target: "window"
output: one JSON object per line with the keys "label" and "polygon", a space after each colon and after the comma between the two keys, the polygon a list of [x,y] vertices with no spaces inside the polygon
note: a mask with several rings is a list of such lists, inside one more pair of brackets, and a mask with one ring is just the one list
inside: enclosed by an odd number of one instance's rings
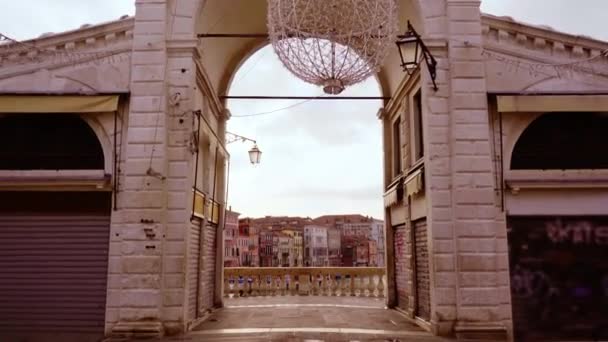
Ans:
{"label": "window", "polygon": [[399,117],[393,124],[392,128],[392,132],[393,138],[392,137],[393,145],[392,143],[393,149],[393,178],[394,178],[401,174],[402,168],[402,160],[401,149],[402,145],[401,138],[402,134],[401,125],[401,120]]}
{"label": "window", "polygon": [[10,116],[0,118],[0,170],[57,170],[61,169],[78,170],[87,170],[104,169],[104,156],[102,147],[94,132],[88,124],[77,116],[71,115],[39,114]]}
{"label": "window", "polygon": [[591,169],[608,169],[608,139],[605,138],[608,131],[608,113],[597,113],[585,112],[573,113],[565,112],[563,113],[546,113],[531,123],[522,134],[514,148],[511,163],[511,169],[527,170],[538,169],[542,170]]}
{"label": "window", "polygon": [[419,89],[413,97],[412,106],[412,114],[413,130],[412,135],[413,139],[412,143],[413,151],[413,162],[416,162],[421,159],[424,155],[423,125],[422,118],[422,103],[421,92]]}

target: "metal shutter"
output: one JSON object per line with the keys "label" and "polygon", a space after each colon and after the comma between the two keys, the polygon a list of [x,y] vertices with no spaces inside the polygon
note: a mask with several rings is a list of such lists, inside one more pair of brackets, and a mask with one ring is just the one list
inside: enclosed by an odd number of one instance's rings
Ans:
{"label": "metal shutter", "polygon": [[190,229],[190,234],[188,252],[188,296],[188,315],[190,322],[198,318],[198,311],[197,309],[199,293],[200,269],[200,264],[201,228],[201,220],[195,219],[191,222]]}
{"label": "metal shutter", "polygon": [[415,239],[415,252],[416,292],[417,296],[416,305],[416,315],[421,318],[428,321],[430,320],[430,277],[429,262],[428,243],[426,218],[413,223]]}
{"label": "metal shutter", "polygon": [[202,299],[200,303],[201,310],[206,310],[214,308],[214,293],[216,273],[216,234],[217,226],[210,224],[205,227],[203,231],[204,235],[203,237],[204,241],[203,243],[202,258],[203,265],[201,293]]}
{"label": "metal shutter", "polygon": [[408,269],[408,264],[406,236],[407,231],[404,225],[393,227],[394,232],[394,250],[395,266],[396,288],[396,292],[397,306],[404,310],[409,310],[409,301],[408,276],[407,277]]}
{"label": "metal shutter", "polygon": [[0,336],[7,336],[14,333],[68,333],[91,334],[101,338],[104,333],[110,219],[109,215],[94,215],[74,214],[55,215],[30,213],[26,215],[12,215],[0,212]]}

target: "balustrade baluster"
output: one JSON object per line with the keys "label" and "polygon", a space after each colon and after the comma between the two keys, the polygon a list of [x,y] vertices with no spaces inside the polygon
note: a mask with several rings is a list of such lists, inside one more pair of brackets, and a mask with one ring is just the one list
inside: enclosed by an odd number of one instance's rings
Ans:
{"label": "balustrade baluster", "polygon": [[230,276],[228,280],[228,292],[227,292],[230,298],[233,298],[234,296],[234,284],[235,282],[233,276]]}
{"label": "balustrade baluster", "polygon": [[300,275],[297,273],[293,273],[293,295],[297,296],[300,295]]}
{"label": "balustrade baluster", "polygon": [[281,296],[282,289],[281,288],[281,277],[279,276],[274,276],[274,282],[275,286],[274,289],[273,296]]}
{"label": "balustrade baluster", "polygon": [[361,277],[361,293],[363,297],[369,297],[369,277],[368,275],[364,275],[362,276]]}
{"label": "balustrade baluster", "polygon": [[355,278],[353,279],[354,285],[354,293],[356,297],[360,297],[361,295],[362,284],[362,280],[360,275],[355,275]]}
{"label": "balustrade baluster", "polygon": [[337,296],[338,281],[337,280],[337,274],[336,274],[332,272],[329,276],[331,280],[330,293],[329,295],[332,296]]}
{"label": "balustrade baluster", "polygon": [[375,275],[374,274],[370,274],[369,276],[368,274],[368,283],[369,281],[368,290],[369,294],[368,297],[375,297],[376,295],[375,291],[376,291]]}
{"label": "balustrade baluster", "polygon": [[379,268],[310,268],[281,269],[277,268],[260,269],[230,268],[225,270],[223,287],[225,298],[243,297],[284,296],[301,296],[305,295],[318,296],[349,296],[383,298],[387,293],[387,285],[386,276],[383,269]]}
{"label": "balustrade baluster", "polygon": [[373,284],[373,296],[375,297],[379,297],[380,290],[379,289],[381,285],[381,279],[379,275],[375,274],[372,276]]}
{"label": "balustrade baluster", "polygon": [[350,275],[349,273],[347,284],[346,282],[346,287],[348,292],[348,296],[353,296],[355,295],[354,288],[355,290],[354,278],[355,280],[355,275],[351,273]]}
{"label": "balustrade baluster", "polygon": [[285,277],[286,277],[287,287],[287,295],[292,296],[294,296],[296,293],[296,277],[295,273],[289,272],[288,272]]}
{"label": "balustrade baluster", "polygon": [[307,273],[300,273],[299,278],[299,295],[309,295],[310,287],[310,283],[309,274]]}
{"label": "balustrade baluster", "polygon": [[249,294],[253,297],[255,297],[259,296],[259,276],[254,275],[250,275],[251,282],[251,286],[250,291],[251,289],[251,294]]}
{"label": "balustrade baluster", "polygon": [[383,288],[383,292],[384,296],[388,296],[388,284],[387,277],[385,273],[383,273],[382,276]]}
{"label": "balustrade baluster", "polygon": [[272,296],[274,292],[273,289],[272,278],[273,277],[269,275],[265,275],[265,289],[264,287],[265,296]]}

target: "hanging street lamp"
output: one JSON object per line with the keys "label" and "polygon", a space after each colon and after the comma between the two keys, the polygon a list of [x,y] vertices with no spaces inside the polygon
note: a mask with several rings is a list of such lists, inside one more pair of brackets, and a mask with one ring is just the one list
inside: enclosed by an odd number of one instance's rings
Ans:
{"label": "hanging street lamp", "polygon": [[255,165],[260,163],[262,151],[257,147],[257,141],[234,133],[226,132],[226,143],[228,144],[240,141],[242,142],[249,141],[255,144],[248,152],[251,164]]}
{"label": "hanging street lamp", "polygon": [[259,149],[256,143],[254,145],[251,150],[248,151],[251,164],[256,165],[254,164],[259,164],[260,162],[262,152]]}

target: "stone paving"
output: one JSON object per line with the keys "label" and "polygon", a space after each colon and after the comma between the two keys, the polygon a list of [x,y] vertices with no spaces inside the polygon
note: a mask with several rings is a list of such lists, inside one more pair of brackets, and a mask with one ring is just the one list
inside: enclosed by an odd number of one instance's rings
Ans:
{"label": "stone paving", "polygon": [[343,297],[258,297],[254,298],[234,298],[225,300],[225,308],[216,311],[205,321],[185,336],[168,338],[162,341],[221,342],[219,341],[300,341],[304,342],[331,341],[394,341],[448,341],[433,336],[411,322],[397,311],[385,309],[384,299]]}

